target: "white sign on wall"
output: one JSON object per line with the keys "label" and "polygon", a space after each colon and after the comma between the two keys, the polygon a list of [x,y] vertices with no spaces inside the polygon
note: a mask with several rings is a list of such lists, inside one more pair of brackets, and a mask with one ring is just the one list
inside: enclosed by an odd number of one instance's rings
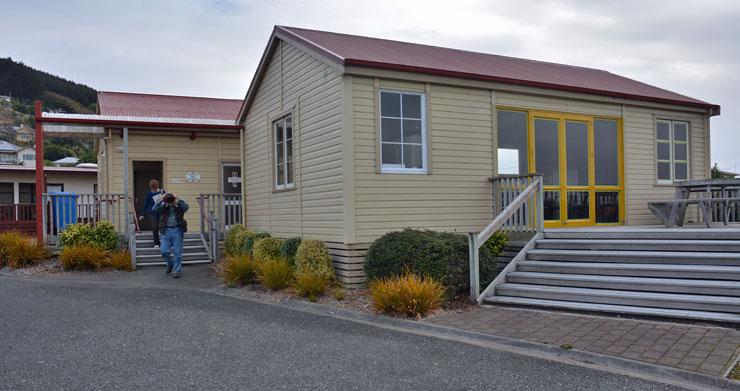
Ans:
{"label": "white sign on wall", "polygon": [[201,178],[200,173],[196,171],[192,171],[194,172],[187,172],[185,176],[187,182],[200,182]]}
{"label": "white sign on wall", "polygon": [[171,179],[171,183],[175,184],[179,184],[183,181],[181,177],[174,177],[172,178]]}

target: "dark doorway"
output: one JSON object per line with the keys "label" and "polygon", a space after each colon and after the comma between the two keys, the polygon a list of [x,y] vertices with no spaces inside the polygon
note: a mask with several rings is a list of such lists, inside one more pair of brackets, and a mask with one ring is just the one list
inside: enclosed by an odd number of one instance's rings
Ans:
{"label": "dark doorway", "polygon": [[[133,161],[133,174],[134,182],[133,186],[134,194],[134,200],[137,216],[141,214],[144,204],[146,200],[146,196],[149,191],[149,181],[154,178],[160,183],[160,187],[163,188],[163,163],[160,161]],[[140,222],[140,230],[151,230],[152,228],[148,219],[146,218]]]}

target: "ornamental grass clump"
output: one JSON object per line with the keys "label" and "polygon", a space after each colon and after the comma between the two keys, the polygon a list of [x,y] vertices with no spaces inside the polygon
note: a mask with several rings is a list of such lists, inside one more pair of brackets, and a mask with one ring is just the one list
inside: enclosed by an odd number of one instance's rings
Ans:
{"label": "ornamental grass clump", "polygon": [[258,278],[262,284],[273,290],[281,290],[287,288],[291,282],[293,275],[293,271],[289,264],[286,260],[279,258],[260,261]]}
{"label": "ornamental grass clump", "polygon": [[383,278],[374,280],[368,284],[374,308],[385,313],[413,317],[418,319],[441,306],[445,293],[444,286],[430,277],[421,277],[411,273],[407,272],[402,275]]}
{"label": "ornamental grass clump", "polygon": [[59,260],[63,269],[68,270],[98,270],[105,266],[109,256],[109,253],[101,247],[89,244],[81,244],[66,247],[59,253]]}
{"label": "ornamental grass clump", "polygon": [[324,294],[328,287],[329,283],[327,279],[324,275],[311,271],[304,271],[296,274],[294,285],[295,289],[300,295],[309,299],[309,301],[315,302],[319,296]]}
{"label": "ornamental grass clump", "polygon": [[17,232],[0,233],[0,267],[7,266],[13,269],[35,265],[48,258],[50,255],[46,248],[43,244],[39,244],[34,238]]}
{"label": "ornamental grass clump", "polygon": [[255,240],[252,252],[253,257],[258,261],[264,261],[270,259],[281,258],[281,248],[283,244],[283,240],[278,238],[270,237],[266,237]]}
{"label": "ornamental grass clump", "polygon": [[231,287],[238,286],[243,286],[253,282],[256,280],[259,268],[259,264],[250,256],[243,254],[244,255],[229,256],[225,262],[221,275],[223,282]]}
{"label": "ornamental grass clump", "polygon": [[331,258],[323,242],[319,240],[303,240],[298,247],[296,254],[296,261],[295,266],[297,274],[310,271],[323,276],[327,279],[327,282],[333,282],[335,278],[335,274]]}
{"label": "ornamental grass clump", "polygon": [[100,266],[104,268],[111,268],[116,270],[127,271],[133,271],[132,263],[131,254],[128,250],[121,250],[112,252],[109,257],[101,262]]}

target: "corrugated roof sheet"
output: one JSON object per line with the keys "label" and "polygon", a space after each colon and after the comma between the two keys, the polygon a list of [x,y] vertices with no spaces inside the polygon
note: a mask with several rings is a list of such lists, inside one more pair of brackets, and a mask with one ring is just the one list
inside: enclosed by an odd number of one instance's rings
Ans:
{"label": "corrugated roof sheet", "polygon": [[216,120],[231,121],[232,126],[244,101],[236,99],[228,99],[197,97],[147,94],[116,92],[101,92],[98,93],[99,114],[111,116],[155,118],[202,120]]}
{"label": "corrugated roof sheet", "polygon": [[3,140],[0,140],[0,152],[7,152],[5,153],[12,152],[16,152],[21,149],[21,147]]}
{"label": "corrugated roof sheet", "polygon": [[276,25],[276,31],[281,31],[329,58],[342,64],[413,72],[491,81],[634,99],[706,108],[719,109],[718,106],[602,70],[482,53],[389,40]]}

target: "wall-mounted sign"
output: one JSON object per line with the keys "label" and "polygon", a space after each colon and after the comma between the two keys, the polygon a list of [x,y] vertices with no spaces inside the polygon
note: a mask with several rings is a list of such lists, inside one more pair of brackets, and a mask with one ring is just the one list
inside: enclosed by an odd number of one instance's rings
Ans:
{"label": "wall-mounted sign", "polygon": [[195,171],[191,172],[187,172],[185,176],[187,182],[200,182],[201,179],[200,174],[199,172]]}
{"label": "wall-mounted sign", "polygon": [[237,171],[231,171],[231,176],[227,177],[227,182],[230,183],[233,188],[238,188],[240,183],[241,183],[242,179],[239,172]]}
{"label": "wall-mounted sign", "polygon": [[179,184],[182,183],[183,179],[180,177],[175,177],[171,178],[171,183],[175,184]]}

